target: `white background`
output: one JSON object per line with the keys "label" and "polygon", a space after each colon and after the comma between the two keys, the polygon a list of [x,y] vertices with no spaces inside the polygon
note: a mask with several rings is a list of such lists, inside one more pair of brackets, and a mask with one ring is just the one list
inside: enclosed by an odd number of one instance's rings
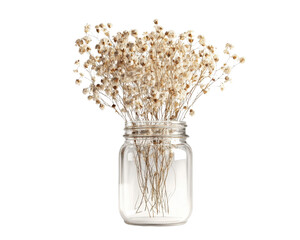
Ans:
{"label": "white background", "polygon": [[[155,1],[88,1],[2,1],[0,5],[0,81],[0,240],[17,239],[170,239],[300,239],[300,158],[299,149],[300,139],[299,116],[300,90],[299,67],[300,48],[299,25],[299,9],[296,5],[297,1]],[[187,224],[175,227],[138,227],[124,224],[118,212],[118,151],[123,142],[123,121],[111,111],[100,111],[95,104],[88,102],[74,82],[73,65],[78,56],[74,41],[83,35],[83,26],[87,23],[95,24],[112,22],[116,31],[135,28],[141,32],[151,30],[153,18],[158,18],[163,27],[180,32],[190,29],[205,36],[207,41],[222,48],[226,42],[233,43],[237,53],[246,57],[246,63],[235,69],[232,84],[227,85],[224,91],[215,90],[202,97],[198,103],[195,116],[187,118],[189,142],[194,152],[194,206],[193,213]]]}

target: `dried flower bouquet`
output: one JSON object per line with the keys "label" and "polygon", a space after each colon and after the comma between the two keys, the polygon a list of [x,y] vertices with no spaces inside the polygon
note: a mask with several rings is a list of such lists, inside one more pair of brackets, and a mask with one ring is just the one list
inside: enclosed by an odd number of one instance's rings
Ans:
{"label": "dried flower bouquet", "polygon": [[[203,35],[194,36],[191,30],[178,35],[171,31],[164,31],[162,27],[158,25],[158,21],[154,19],[154,30],[150,32],[145,32],[140,36],[136,30],[119,32],[114,35],[110,35],[111,24],[98,24],[92,31],[89,24],[84,27],[85,35],[76,41],[79,53],[85,57],[75,62],[76,66],[75,72],[79,75],[75,84],[80,84],[86,79],[88,84],[82,90],[89,100],[93,100],[102,110],[106,107],[111,108],[127,122],[160,121],[182,121],[188,113],[194,116],[193,106],[200,96],[207,93],[213,85],[224,89],[224,84],[231,80],[230,73],[238,64],[246,62],[244,58],[231,53],[233,46],[227,43],[223,52],[224,61],[221,61],[214,46],[207,44]],[[163,215],[169,212],[168,202],[169,198],[166,181],[173,157],[172,148],[167,138],[159,138],[154,141],[147,139],[135,139],[136,149],[135,159],[139,186],[142,196],[137,200],[136,211],[147,211],[150,216]],[[151,136],[151,128],[148,132]]]}

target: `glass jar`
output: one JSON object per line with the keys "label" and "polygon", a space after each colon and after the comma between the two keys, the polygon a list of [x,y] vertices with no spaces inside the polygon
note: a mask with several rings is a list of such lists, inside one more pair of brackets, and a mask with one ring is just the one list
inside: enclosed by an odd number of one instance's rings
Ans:
{"label": "glass jar", "polygon": [[158,122],[151,121],[147,122],[127,122],[125,128],[125,144],[120,148],[119,171],[119,205],[120,213],[126,223],[138,225],[173,225],[185,223],[191,214],[192,208],[192,152],[190,147],[186,142],[187,136],[185,132],[186,125],[185,122],[168,121],[164,122]]}

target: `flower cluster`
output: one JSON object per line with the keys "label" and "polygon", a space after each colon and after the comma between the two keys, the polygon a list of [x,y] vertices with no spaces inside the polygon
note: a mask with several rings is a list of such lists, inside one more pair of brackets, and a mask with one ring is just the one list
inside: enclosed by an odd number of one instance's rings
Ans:
{"label": "flower cluster", "polygon": [[85,36],[75,41],[80,54],[86,56],[84,59],[74,61],[77,67],[74,71],[79,75],[75,82],[80,85],[83,80],[88,80],[88,85],[82,90],[89,100],[93,100],[102,110],[106,106],[112,108],[127,121],[154,121],[183,120],[187,113],[194,115],[192,107],[200,96],[207,93],[213,84],[223,89],[225,83],[230,81],[231,70],[237,65],[246,62],[244,58],[231,53],[233,47],[230,43],[225,46],[224,53],[226,60],[221,63],[214,46],[207,44],[203,35],[194,36],[193,32],[189,31],[176,35],[174,31],[164,31],[162,27],[158,25],[158,21],[154,19],[154,30],[150,32],[145,32],[140,36],[136,30],[119,32],[112,36],[109,30],[113,25],[109,23],[96,25],[93,32],[89,24],[84,27]]}

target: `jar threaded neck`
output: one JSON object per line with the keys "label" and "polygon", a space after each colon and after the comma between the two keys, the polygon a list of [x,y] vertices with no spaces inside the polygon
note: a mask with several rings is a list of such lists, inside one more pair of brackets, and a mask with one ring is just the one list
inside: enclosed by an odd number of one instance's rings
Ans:
{"label": "jar threaded neck", "polygon": [[187,124],[183,121],[136,121],[132,122],[126,122],[125,125],[125,132],[124,137],[127,138],[182,138],[187,138],[188,136],[185,131]]}

